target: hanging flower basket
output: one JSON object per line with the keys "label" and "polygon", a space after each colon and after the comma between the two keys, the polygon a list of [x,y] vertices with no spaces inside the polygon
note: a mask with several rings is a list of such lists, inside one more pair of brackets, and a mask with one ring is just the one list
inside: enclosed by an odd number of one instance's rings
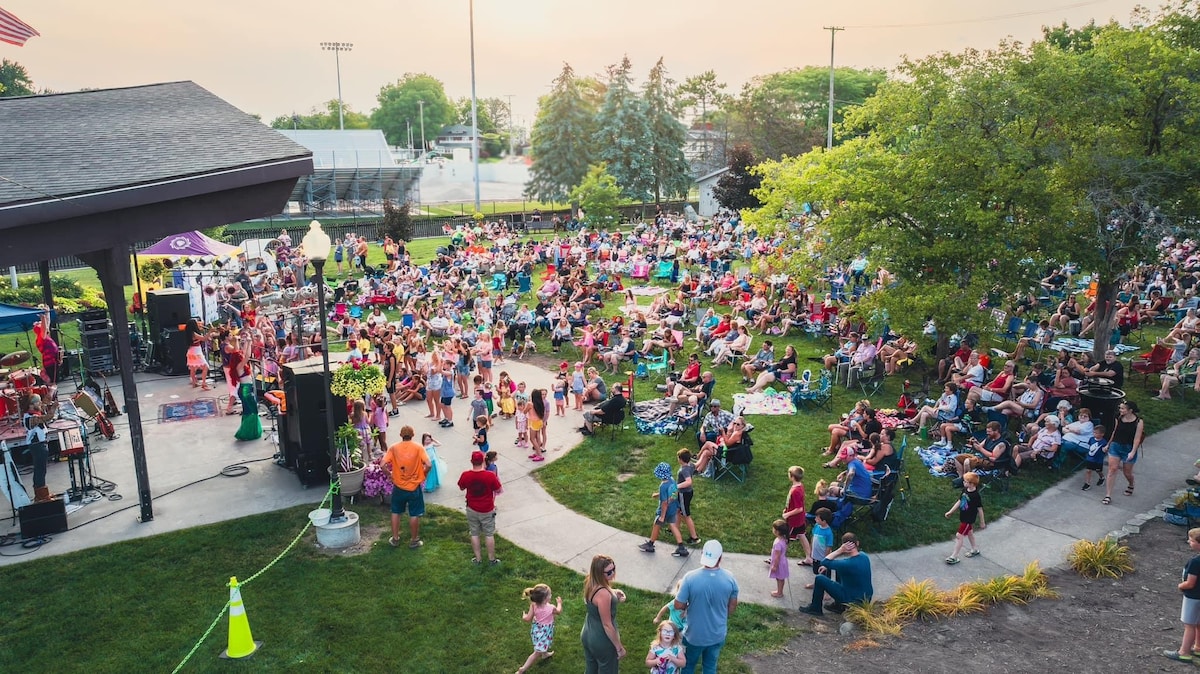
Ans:
{"label": "hanging flower basket", "polygon": [[381,368],[376,365],[365,364],[356,360],[342,366],[332,374],[330,389],[333,394],[344,397],[348,400],[361,400],[384,392],[386,388],[386,379]]}

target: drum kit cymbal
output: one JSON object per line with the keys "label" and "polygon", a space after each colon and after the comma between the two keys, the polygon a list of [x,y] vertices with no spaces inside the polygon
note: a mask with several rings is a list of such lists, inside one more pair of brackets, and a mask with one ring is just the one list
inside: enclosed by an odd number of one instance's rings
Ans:
{"label": "drum kit cymbal", "polygon": [[18,366],[31,360],[31,354],[26,351],[16,351],[0,357],[0,405],[0,415],[7,417],[17,417],[28,407],[28,400],[34,380],[36,371],[31,369],[17,369]]}
{"label": "drum kit cymbal", "polygon": [[29,361],[32,357],[28,351],[16,351],[0,357],[0,367],[7,368],[11,368],[22,364]]}

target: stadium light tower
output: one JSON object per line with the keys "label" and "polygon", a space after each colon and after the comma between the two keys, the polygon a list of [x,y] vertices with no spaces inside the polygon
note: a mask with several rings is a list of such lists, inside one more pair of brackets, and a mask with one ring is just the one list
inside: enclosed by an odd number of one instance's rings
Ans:
{"label": "stadium light tower", "polygon": [[339,129],[344,131],[344,117],[340,73],[340,52],[348,52],[352,50],[353,44],[341,42],[321,42],[320,45],[323,50],[335,52],[335,61],[337,76],[338,99],[339,111]]}

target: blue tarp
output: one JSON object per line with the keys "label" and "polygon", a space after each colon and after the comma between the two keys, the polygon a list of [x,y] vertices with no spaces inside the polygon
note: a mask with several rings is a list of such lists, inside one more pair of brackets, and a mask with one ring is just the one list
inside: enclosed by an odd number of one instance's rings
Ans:
{"label": "blue tarp", "polygon": [[32,329],[33,325],[37,323],[43,313],[42,309],[5,304],[0,303],[0,334],[6,334],[26,332]]}

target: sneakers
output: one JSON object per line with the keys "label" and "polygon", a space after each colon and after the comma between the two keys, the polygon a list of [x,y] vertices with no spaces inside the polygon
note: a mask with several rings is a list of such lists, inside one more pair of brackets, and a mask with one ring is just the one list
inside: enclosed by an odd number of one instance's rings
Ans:
{"label": "sneakers", "polygon": [[399,539],[390,537],[389,539],[389,543],[391,547],[398,547],[399,543]]}
{"label": "sneakers", "polygon": [[502,561],[498,558],[497,558],[490,560],[489,563],[491,566],[495,566],[499,565]]}
{"label": "sneakers", "polygon": [[680,543],[672,554],[672,556],[679,557],[685,557],[689,556],[690,552],[684,544]]}
{"label": "sneakers", "polygon": [[701,544],[702,539],[695,537],[686,539],[685,544],[693,546]]}
{"label": "sneakers", "polygon": [[423,540],[419,539],[410,542],[408,546],[411,549],[421,548],[424,544]]}
{"label": "sneakers", "polygon": [[653,541],[648,541],[638,546],[638,549],[644,552],[653,553],[655,552],[655,545]]}

